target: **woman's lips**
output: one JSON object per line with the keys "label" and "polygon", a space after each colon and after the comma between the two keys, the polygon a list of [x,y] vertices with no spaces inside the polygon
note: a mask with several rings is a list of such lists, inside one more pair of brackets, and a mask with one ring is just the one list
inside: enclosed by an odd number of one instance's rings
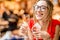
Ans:
{"label": "woman's lips", "polygon": [[38,16],[42,16],[44,14],[38,14]]}

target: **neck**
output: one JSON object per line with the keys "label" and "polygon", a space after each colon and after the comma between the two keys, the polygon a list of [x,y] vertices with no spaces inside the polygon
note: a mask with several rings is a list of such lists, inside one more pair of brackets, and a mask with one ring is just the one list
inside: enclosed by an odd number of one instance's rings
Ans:
{"label": "neck", "polygon": [[37,20],[37,23],[38,21],[41,26],[45,26],[45,25],[49,24],[50,20],[51,19],[47,18],[43,20]]}

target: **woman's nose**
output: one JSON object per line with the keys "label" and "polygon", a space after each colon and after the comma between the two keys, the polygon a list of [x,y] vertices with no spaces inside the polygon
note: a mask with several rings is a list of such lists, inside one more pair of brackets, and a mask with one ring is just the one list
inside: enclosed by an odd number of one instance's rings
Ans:
{"label": "woman's nose", "polygon": [[38,10],[37,13],[40,14],[41,12],[42,11]]}

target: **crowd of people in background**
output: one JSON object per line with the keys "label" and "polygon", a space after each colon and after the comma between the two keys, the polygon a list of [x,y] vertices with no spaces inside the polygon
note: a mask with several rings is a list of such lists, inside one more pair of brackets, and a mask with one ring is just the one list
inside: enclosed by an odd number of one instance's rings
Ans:
{"label": "crowd of people in background", "polygon": [[[39,4],[37,3],[39,0],[6,0],[6,1],[0,1],[0,40],[36,40],[36,39],[33,38],[34,35],[31,33],[32,32],[32,29],[31,29],[35,22],[36,21],[36,18],[35,17],[37,14],[33,14],[37,12],[37,10],[34,9],[34,7],[36,3]],[[53,10],[53,14],[52,14],[53,15],[52,18],[54,18],[55,19],[56,18],[57,20],[60,21],[60,19],[57,18],[55,16],[58,13],[58,15],[60,15],[59,7],[60,8],[60,1],[58,1],[59,3],[57,5],[59,5],[59,6],[54,5],[54,10]],[[55,8],[58,8],[57,10]],[[59,36],[60,36],[60,33],[59,33]],[[36,12],[34,12],[35,10]],[[34,29],[33,31],[35,31]],[[42,40],[42,39],[39,39]],[[47,39],[44,39],[47,40]],[[59,17],[60,18],[60,16]],[[29,24],[27,25],[27,24]],[[37,24],[39,26],[39,25]],[[29,27],[29,26],[31,26]],[[37,39],[37,40],[39,40]],[[50,39],[50,40],[52,40]],[[41,11],[41,10],[40,11]],[[42,10],[43,11],[43,10]],[[44,20],[44,19],[43,19]],[[35,20],[35,21],[34,21]],[[44,29],[44,28],[43,28]],[[46,32],[45,32],[46,33]],[[49,35],[49,34],[48,34]],[[33,36],[32,36],[33,35]],[[60,40],[60,39],[59,40]]]}
{"label": "crowd of people in background", "polygon": [[[10,40],[11,39],[11,40],[17,40],[14,38],[17,37],[17,39],[22,40],[25,38],[25,40],[28,40],[30,38],[30,40],[32,40],[30,37],[27,36],[31,33],[28,33],[30,30],[26,33],[26,35],[24,36],[23,34],[21,35],[21,33],[20,32],[22,29],[20,30],[20,27],[23,23],[24,22],[25,25],[25,20],[27,22],[29,21],[30,17],[32,18],[33,17],[33,14],[32,13],[33,13],[33,11],[31,7],[32,7],[32,5],[35,3],[33,1],[29,0],[29,1],[28,0],[26,1],[26,0],[7,0],[7,1],[0,1],[0,40]],[[34,1],[36,1],[34,0]],[[23,37],[25,37],[23,38]],[[28,1],[28,2],[27,1]],[[32,3],[33,3],[33,4]],[[29,5],[30,4],[30,5]],[[23,30],[24,31],[24,30]],[[28,35],[27,35],[28,34]],[[23,36],[22,35],[23,35]],[[21,36],[21,37],[20,37]],[[19,39],[20,38],[20,39]],[[26,39],[27,38],[27,39]]]}

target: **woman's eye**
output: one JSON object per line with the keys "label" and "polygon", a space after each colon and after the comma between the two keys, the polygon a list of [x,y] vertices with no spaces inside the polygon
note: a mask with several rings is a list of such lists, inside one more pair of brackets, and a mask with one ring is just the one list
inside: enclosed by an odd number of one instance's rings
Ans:
{"label": "woman's eye", "polygon": [[42,7],[42,9],[47,9],[44,7]]}

